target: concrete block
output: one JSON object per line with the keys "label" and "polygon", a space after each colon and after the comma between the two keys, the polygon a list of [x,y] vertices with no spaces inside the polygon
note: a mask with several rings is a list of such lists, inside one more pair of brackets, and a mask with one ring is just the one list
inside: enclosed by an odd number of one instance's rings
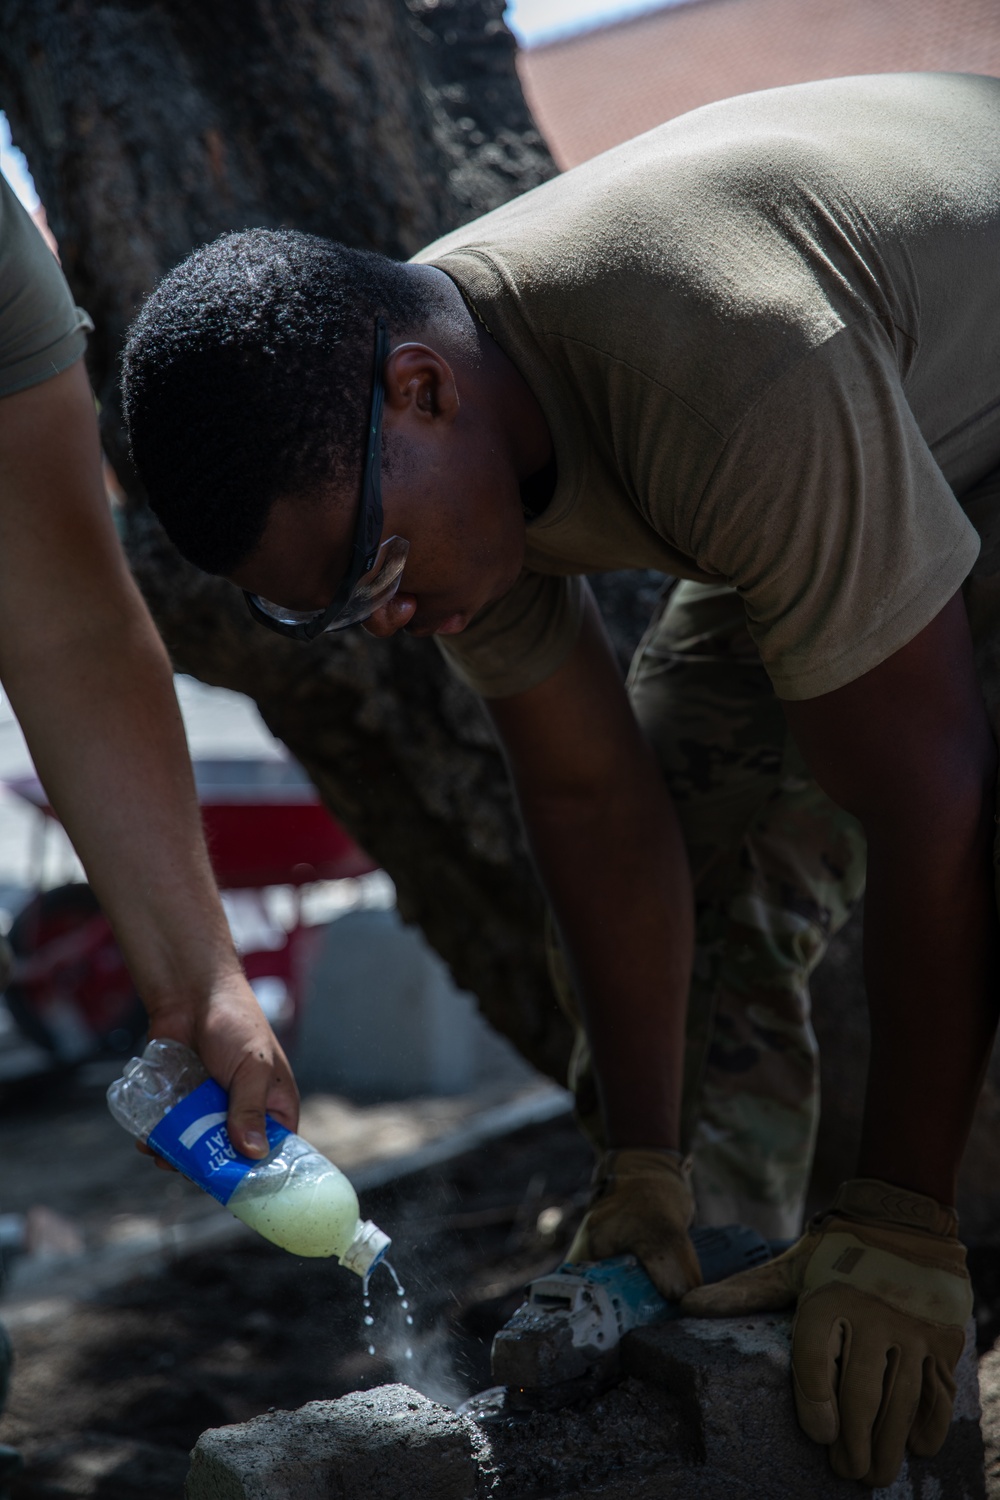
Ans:
{"label": "concrete block", "polygon": [[669,1396],[655,1386],[628,1379],[581,1410],[531,1415],[479,1423],[440,1407],[400,1385],[265,1417],[203,1434],[195,1448],[185,1491],[186,1500],[542,1500],[724,1500],[761,1500],[760,1495],[733,1476],[686,1464],[678,1438],[678,1418]]}
{"label": "concrete block", "polygon": [[685,1320],[628,1334],[621,1347],[625,1377],[617,1387],[570,1410],[510,1415],[488,1392],[468,1407],[479,1417],[457,1415],[398,1384],[204,1433],[193,1453],[186,1500],[786,1500],[844,1500],[869,1494],[881,1500],[985,1500],[977,1373],[971,1330],[959,1372],[955,1417],[948,1441],[935,1460],[910,1460],[893,1487],[873,1492],[832,1475],[825,1450],[811,1443],[798,1429],[790,1387],[790,1319],[781,1315],[734,1320]]}
{"label": "concrete block", "polygon": [[473,1500],[477,1490],[476,1430],[473,1425],[401,1384],[355,1393],[333,1401],[315,1401],[294,1412],[275,1412],[241,1425],[208,1430],[195,1446],[185,1490],[186,1500],[332,1500]]}
{"label": "concrete block", "polygon": [[990,1351],[983,1355],[979,1363],[980,1390],[983,1412],[982,1426],[984,1439],[987,1492],[990,1497],[1000,1496],[1000,1340]]}
{"label": "concrete block", "polygon": [[615,1388],[575,1409],[485,1420],[481,1425],[487,1445],[481,1456],[484,1478],[483,1493],[491,1500],[620,1500],[745,1500],[761,1500],[761,1496],[736,1478],[687,1461],[687,1438],[676,1405],[665,1390],[629,1377]]}
{"label": "concrete block", "polygon": [[[862,1487],[833,1475],[825,1450],[805,1437],[796,1420],[790,1377],[791,1320],[789,1315],[767,1315],[750,1318],[715,1320],[688,1319],[634,1331],[622,1343],[622,1366],[629,1374],[667,1390],[677,1404],[688,1457],[720,1475],[732,1475],[760,1495],[809,1495],[811,1500],[841,1500]],[[864,1492],[891,1500],[982,1500],[986,1496],[974,1327],[970,1321],[957,1378],[958,1389],[951,1433],[935,1459],[908,1459],[897,1481],[889,1488]]]}

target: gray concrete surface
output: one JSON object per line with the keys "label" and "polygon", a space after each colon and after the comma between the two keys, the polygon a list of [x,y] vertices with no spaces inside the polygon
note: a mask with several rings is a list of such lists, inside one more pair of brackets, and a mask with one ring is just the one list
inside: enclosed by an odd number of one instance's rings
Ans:
{"label": "gray concrete surface", "polygon": [[1000,1340],[993,1348],[982,1356],[979,1362],[979,1377],[982,1408],[982,1426],[985,1450],[986,1488],[988,1500],[1000,1500]]}
{"label": "gray concrete surface", "polygon": [[[838,1479],[830,1469],[825,1451],[807,1439],[796,1423],[790,1379],[790,1318],[784,1314],[741,1319],[689,1320],[634,1331],[622,1343],[622,1365],[629,1374],[666,1390],[681,1411],[689,1456],[714,1471],[753,1483],[757,1495],[807,1495],[813,1500],[832,1500],[858,1492],[860,1486]],[[891,1500],[979,1500],[985,1495],[984,1459],[974,1327],[971,1321],[957,1375],[957,1395],[950,1436],[935,1459],[909,1459],[892,1487],[866,1492]]]}
{"label": "gray concrete surface", "polygon": [[203,1435],[195,1448],[185,1491],[186,1500],[339,1500],[469,1500],[476,1495],[479,1439],[473,1425],[401,1384],[351,1394],[336,1401],[311,1403],[294,1412],[276,1412],[241,1425],[211,1430]]}
{"label": "gray concrete surface", "polygon": [[431,1403],[404,1386],[390,1386],[208,1432],[194,1449],[185,1500],[423,1500],[598,1500],[783,1500],[787,1497],[834,1500],[865,1494],[881,1500],[982,1500],[985,1494],[976,1361],[971,1335],[959,1370],[958,1395],[951,1435],[937,1459],[911,1461],[891,1488],[873,1491],[833,1476],[825,1451],[808,1442],[797,1427],[789,1383],[790,1319],[767,1316],[737,1320],[678,1322],[630,1334],[622,1346],[623,1382],[579,1409],[517,1417],[488,1411],[478,1422]]}

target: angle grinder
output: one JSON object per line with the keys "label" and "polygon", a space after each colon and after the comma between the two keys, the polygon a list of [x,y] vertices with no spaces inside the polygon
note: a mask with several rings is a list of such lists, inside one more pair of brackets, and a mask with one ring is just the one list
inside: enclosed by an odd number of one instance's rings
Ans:
{"label": "angle grinder", "polygon": [[[664,1300],[635,1256],[624,1255],[596,1262],[567,1263],[528,1284],[526,1301],[494,1338],[491,1360],[497,1387],[466,1404],[482,1406],[486,1397],[510,1410],[552,1410],[607,1388],[617,1378],[619,1341],[629,1330],[680,1316],[678,1303]],[[749,1227],[736,1225],[695,1229],[690,1233],[706,1284],[765,1263],[791,1242],[769,1242]]]}

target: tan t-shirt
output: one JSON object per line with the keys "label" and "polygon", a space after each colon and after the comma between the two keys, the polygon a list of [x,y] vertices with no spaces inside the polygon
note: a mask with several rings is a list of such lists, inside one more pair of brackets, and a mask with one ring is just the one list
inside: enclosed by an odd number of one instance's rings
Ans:
{"label": "tan t-shirt", "polygon": [[441,646],[461,676],[486,696],[507,696],[542,682],[571,651],[579,625],[582,573],[632,567],[727,583],[740,591],[760,654],[781,697],[806,698],[838,688],[878,664],[918,633],[960,586],[976,558],[979,538],[955,498],[1000,463],[1000,80],[942,74],[869,76],[773,90],[702,108],[582,165],[428,247],[416,257],[448,273],[523,375],[544,408],[555,446],[559,482],[548,509],[528,526],[526,570],[510,592]]}
{"label": "tan t-shirt", "polygon": [[94,327],[85,311],[76,307],[60,267],[32,220],[5,179],[0,174],[0,398],[44,381],[72,365],[84,353],[87,331]]}

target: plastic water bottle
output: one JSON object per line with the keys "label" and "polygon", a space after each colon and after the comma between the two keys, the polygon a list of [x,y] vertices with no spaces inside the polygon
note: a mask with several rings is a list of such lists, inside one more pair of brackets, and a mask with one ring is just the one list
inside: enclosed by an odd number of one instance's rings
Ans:
{"label": "plastic water bottle", "polygon": [[307,1257],[338,1257],[340,1263],[364,1279],[387,1250],[391,1240],[372,1221],[361,1221],[356,1191],[340,1170],[299,1136],[269,1117],[265,1119],[270,1154],[259,1161],[235,1152],[226,1129],[228,1097],[191,1050],[173,1040],[153,1040],[140,1058],[133,1058],[107,1093],[109,1107],[114,1119],[265,1238],[295,1254]]}

